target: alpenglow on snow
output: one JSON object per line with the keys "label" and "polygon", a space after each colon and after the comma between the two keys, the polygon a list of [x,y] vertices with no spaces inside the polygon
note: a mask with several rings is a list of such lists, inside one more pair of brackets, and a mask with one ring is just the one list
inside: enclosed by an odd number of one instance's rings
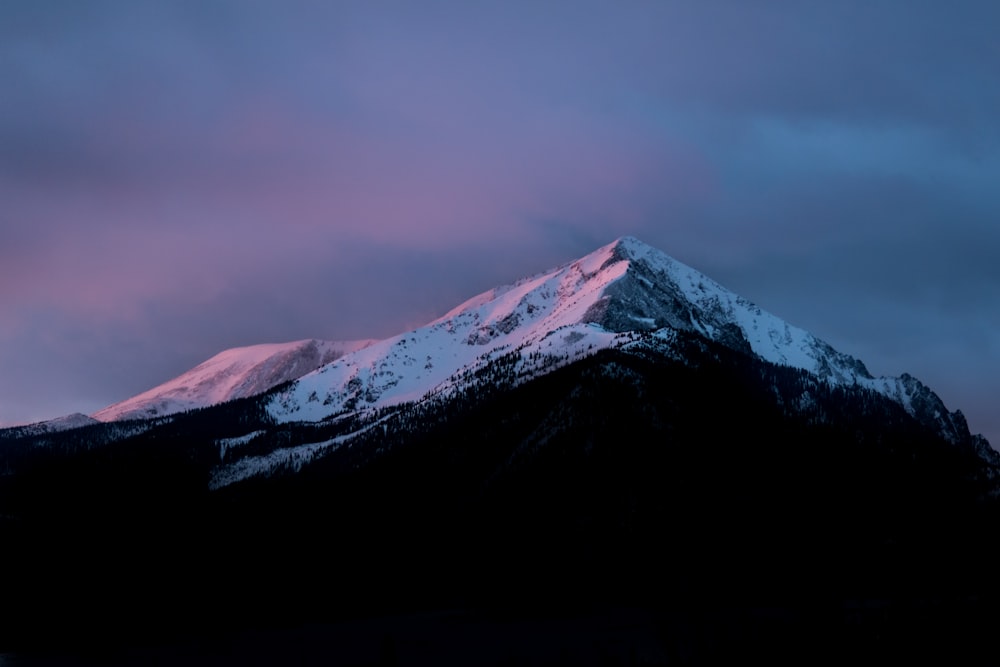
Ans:
{"label": "alpenglow on snow", "polygon": [[861,361],[833,349],[829,344],[767,312],[695,270],[632,237],[623,237],[576,261],[477,295],[427,325],[353,351],[298,379],[293,385],[273,397],[268,410],[278,422],[319,421],[339,415],[446,396],[464,387],[476,371],[511,353],[518,355],[519,375],[527,380],[605,348],[630,349],[637,331],[653,336],[666,348],[677,331],[693,332],[731,348],[753,354],[766,361],[801,369],[827,383],[862,386],[889,397],[953,442],[968,430],[961,412],[950,413],[936,395],[911,376],[874,378]]}

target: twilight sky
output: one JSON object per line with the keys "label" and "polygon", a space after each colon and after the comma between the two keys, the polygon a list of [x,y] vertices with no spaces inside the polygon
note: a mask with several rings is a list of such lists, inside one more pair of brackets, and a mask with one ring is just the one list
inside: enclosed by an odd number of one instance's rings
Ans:
{"label": "twilight sky", "polygon": [[876,376],[912,372],[1000,448],[1000,39],[997,1],[845,0],[834,2],[733,1],[351,2],[292,0],[5,0],[0,6],[0,426],[96,410],[175,376],[226,347],[309,338],[385,337],[425,323],[475,293],[580,256],[624,234],[635,235],[866,363]]}

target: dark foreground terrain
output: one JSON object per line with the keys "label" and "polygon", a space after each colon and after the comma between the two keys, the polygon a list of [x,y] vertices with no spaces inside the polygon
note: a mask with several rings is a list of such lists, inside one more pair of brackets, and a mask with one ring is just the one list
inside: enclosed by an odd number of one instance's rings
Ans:
{"label": "dark foreground terrain", "polygon": [[649,665],[744,661],[750,658],[797,664],[828,658],[853,663],[925,660],[964,664],[1000,664],[993,640],[1000,615],[1000,588],[994,573],[1000,535],[991,469],[969,448],[945,442],[883,397],[818,385],[804,373],[740,358],[729,350],[703,346],[684,362],[607,352],[513,389],[491,381],[448,405],[427,408],[296,473],[208,492],[208,470],[219,453],[212,443],[238,414],[244,424],[260,418],[253,400],[189,415],[133,438],[89,448],[49,443],[46,456],[8,441],[15,472],[0,478],[0,565],[4,574],[0,650],[11,664],[148,664]]}

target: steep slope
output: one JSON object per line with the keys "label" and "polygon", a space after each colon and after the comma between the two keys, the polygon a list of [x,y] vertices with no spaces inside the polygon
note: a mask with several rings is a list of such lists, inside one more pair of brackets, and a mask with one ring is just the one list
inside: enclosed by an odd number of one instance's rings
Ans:
{"label": "steep slope", "polygon": [[345,341],[303,340],[289,343],[256,345],[225,350],[176,378],[136,396],[105,408],[91,415],[97,420],[110,421],[161,416],[259,394],[275,386],[300,377],[346,354],[363,348],[372,342],[367,340]]}
{"label": "steep slope", "polygon": [[503,357],[513,356],[519,378],[532,378],[601,349],[655,346],[662,352],[668,350],[673,332],[690,332],[766,361],[803,370],[832,385],[862,386],[894,399],[919,420],[934,427],[952,443],[969,438],[961,413],[949,413],[936,395],[910,376],[873,378],[861,361],[833,349],[829,344],[767,312],[695,270],[632,237],[624,237],[576,261],[473,297],[434,322],[345,356],[304,377],[274,398],[268,410],[277,421],[318,421],[338,415],[414,401],[458,391],[480,372]]}

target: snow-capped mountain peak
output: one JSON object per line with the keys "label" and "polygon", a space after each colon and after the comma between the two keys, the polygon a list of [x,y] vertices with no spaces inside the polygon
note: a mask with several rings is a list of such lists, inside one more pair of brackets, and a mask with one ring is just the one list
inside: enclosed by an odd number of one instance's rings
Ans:
{"label": "snow-capped mountain peak", "polygon": [[603,348],[626,345],[634,332],[655,332],[663,339],[678,331],[692,332],[775,363],[801,368],[827,381],[850,383],[872,380],[862,363],[741,298],[695,270],[633,237],[623,237],[581,258],[558,267],[476,295],[431,323],[346,356],[303,378],[275,398],[269,411],[279,421],[313,421],[364,408],[375,408],[442,394],[461,387],[464,378],[505,354],[515,352],[520,358],[522,377],[530,377]]}
{"label": "snow-capped mountain peak", "polygon": [[256,345],[225,350],[172,380],[131,398],[102,409],[92,415],[96,420],[105,421],[161,416],[259,394],[273,387],[302,376],[348,353],[372,344],[371,340],[349,341],[330,341],[311,339],[288,343]]}
{"label": "snow-capped mountain peak", "polygon": [[337,416],[448,395],[471,387],[476,374],[502,359],[520,383],[603,349],[651,345],[668,354],[678,333],[700,337],[772,363],[802,369],[824,382],[865,388],[890,397],[925,424],[936,424],[940,433],[957,442],[965,431],[962,416],[946,411],[937,396],[913,378],[874,378],[861,362],[730,291],[698,271],[628,235],[561,266],[476,295],[427,325],[380,341],[331,342],[312,340],[229,349],[169,382],[92,415],[103,421],[168,414],[261,393],[290,380],[296,381],[269,399],[268,412],[278,422],[316,422]]}
{"label": "snow-capped mountain peak", "polygon": [[277,421],[318,421],[341,414],[447,395],[470,385],[475,374],[506,355],[513,355],[516,375],[522,382],[602,349],[635,347],[637,332],[666,350],[677,331],[697,335],[772,363],[800,369],[827,383],[862,387],[892,398],[919,420],[934,425],[948,440],[962,439],[964,420],[945,409],[939,398],[919,383],[907,378],[873,377],[861,361],[839,351],[810,333],[788,323],[663,252],[628,235],[564,265],[476,295],[429,324],[345,356],[304,377],[273,399],[268,410]]}
{"label": "snow-capped mountain peak", "polygon": [[693,331],[737,349],[749,350],[767,361],[803,369],[829,380],[850,383],[871,376],[861,362],[838,352],[809,333],[788,323],[723,287],[703,274],[662,252],[631,237],[625,237],[610,246],[614,259],[629,263],[629,274],[606,291],[603,312],[593,312],[593,318],[607,328],[618,330],[635,329],[637,321],[655,329],[667,326],[680,330]]}

